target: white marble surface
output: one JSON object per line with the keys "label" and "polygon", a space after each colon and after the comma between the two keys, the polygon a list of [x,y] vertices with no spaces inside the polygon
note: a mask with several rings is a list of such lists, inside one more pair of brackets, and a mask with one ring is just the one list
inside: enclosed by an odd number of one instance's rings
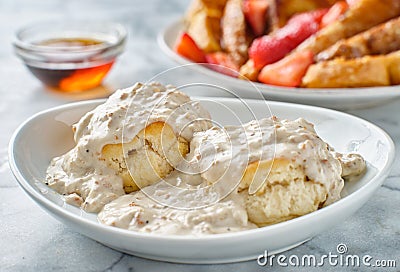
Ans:
{"label": "white marble surface", "polygon": [[[121,57],[105,82],[106,86],[111,89],[127,86],[137,81],[146,81],[159,72],[176,65],[161,52],[156,43],[156,36],[159,30],[181,15],[188,2],[183,0],[166,1],[158,0],[141,1],[51,0],[30,1],[26,0],[0,0],[0,121],[1,125],[0,142],[0,267],[0,271],[51,271],[55,270],[70,271],[268,271],[271,267],[259,267],[255,261],[221,265],[185,265],[159,262],[138,258],[117,252],[79,234],[52,218],[31,201],[18,186],[9,168],[7,158],[7,147],[10,136],[20,123],[34,113],[47,108],[83,98],[81,97],[67,97],[45,90],[39,82],[31,76],[25,68],[13,54],[11,43],[15,30],[24,25],[44,19],[97,18],[120,21],[128,27],[130,35],[125,53]],[[320,255],[335,251],[338,243],[345,243],[349,250],[349,254],[370,255],[375,259],[393,259],[397,261],[397,268],[375,269],[377,271],[400,271],[400,162],[398,154],[392,172],[384,184],[366,204],[353,216],[327,232],[284,254],[288,256],[294,254],[301,256],[305,254],[313,254]],[[372,109],[356,110],[351,113],[373,122],[388,132],[398,146],[400,142],[400,100]],[[360,269],[325,266],[322,271],[357,271]],[[274,266],[273,270],[280,271],[290,270],[283,267]],[[310,271],[306,266],[297,271]],[[170,82],[174,83],[175,78],[171,75]],[[366,271],[374,270],[362,268]]]}

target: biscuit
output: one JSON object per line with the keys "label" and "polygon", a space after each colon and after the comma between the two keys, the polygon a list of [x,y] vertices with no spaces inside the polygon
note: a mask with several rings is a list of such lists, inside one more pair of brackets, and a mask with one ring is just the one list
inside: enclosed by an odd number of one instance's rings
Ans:
{"label": "biscuit", "polygon": [[171,126],[163,122],[155,122],[142,129],[129,143],[111,144],[105,145],[102,150],[102,158],[107,164],[107,166],[115,170],[117,174],[122,178],[125,192],[128,193],[139,190],[139,189],[152,184],[167,176],[173,170],[175,165],[189,152],[189,143],[183,138],[176,135]]}
{"label": "biscuit", "polygon": [[[288,159],[280,158],[274,160],[258,161],[249,164],[245,172],[239,187],[241,193],[247,194],[246,204],[246,208],[250,221],[260,226],[263,226],[277,223],[301,216],[314,211],[323,206],[327,198],[328,194],[327,189],[323,185],[308,178],[302,166],[298,166]],[[260,188],[253,194],[248,194],[247,190],[252,182],[261,184]]]}

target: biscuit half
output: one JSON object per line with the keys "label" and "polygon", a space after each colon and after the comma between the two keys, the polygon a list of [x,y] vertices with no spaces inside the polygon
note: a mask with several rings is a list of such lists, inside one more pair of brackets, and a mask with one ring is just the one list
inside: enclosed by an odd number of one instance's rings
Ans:
{"label": "biscuit half", "polygon": [[117,174],[122,178],[125,192],[129,193],[152,184],[167,176],[173,170],[175,165],[189,152],[189,144],[185,139],[175,134],[171,126],[163,122],[154,122],[143,129],[135,136],[133,140],[127,143],[113,144],[105,145],[102,150],[102,158],[110,168],[115,170]]}
{"label": "biscuit half", "polygon": [[[328,196],[328,192],[324,186],[308,178],[302,166],[295,165],[292,161],[282,158],[271,160],[257,161],[248,165],[238,189],[247,195],[246,202],[246,208],[250,221],[260,226],[263,226],[277,223],[301,216],[314,211],[323,206]],[[248,194],[247,190],[252,182],[262,185],[254,194]]]}

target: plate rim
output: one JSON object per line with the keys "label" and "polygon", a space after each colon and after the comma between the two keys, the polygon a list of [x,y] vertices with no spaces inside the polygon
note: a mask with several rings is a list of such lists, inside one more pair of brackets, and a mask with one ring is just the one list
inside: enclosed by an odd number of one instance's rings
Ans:
{"label": "plate rim", "polygon": [[[240,86],[241,89],[248,89],[252,87],[248,84],[252,84],[262,95],[271,95],[283,97],[288,97],[292,95],[300,95],[304,98],[318,100],[322,97],[333,97],[341,99],[356,98],[387,98],[400,96],[400,85],[369,87],[347,88],[296,88],[277,86],[250,81],[250,82],[225,75],[214,71],[203,66],[202,64],[194,63],[176,53],[168,44],[167,40],[169,32],[174,31],[181,32],[183,31],[184,19],[180,18],[173,21],[159,32],[157,36],[157,42],[162,51],[173,60],[179,64],[186,66],[203,74],[232,85]],[[176,40],[177,37],[172,37]]]}
{"label": "plate rim", "polygon": [[[14,132],[10,140],[8,148],[8,158],[11,171],[22,189],[32,198],[40,204],[51,209],[52,211],[67,217],[74,222],[78,222],[83,223],[100,231],[105,231],[110,232],[114,235],[128,235],[130,238],[162,241],[179,243],[181,242],[185,243],[189,242],[203,244],[223,240],[227,238],[240,240],[253,235],[259,235],[265,232],[271,232],[278,231],[283,228],[289,228],[296,224],[306,223],[321,214],[325,214],[336,208],[349,205],[353,198],[361,198],[364,194],[359,192],[371,190],[373,192],[381,185],[389,174],[395,158],[395,146],[390,136],[382,129],[376,125],[359,117],[353,115],[330,109],[319,107],[283,102],[267,101],[267,103],[292,107],[298,107],[308,109],[312,108],[335,114],[337,114],[351,118],[363,123],[372,128],[381,134],[387,142],[389,149],[386,158],[385,164],[381,171],[360,188],[351,194],[323,208],[305,215],[286,221],[272,225],[255,229],[240,231],[232,233],[227,233],[198,236],[170,235],[166,235],[150,233],[141,233],[104,225],[84,217],[75,214],[56,204],[34,188],[32,184],[23,175],[19,170],[14,154],[16,141],[22,132],[24,127],[40,116],[53,112],[77,108],[92,105],[95,107],[105,100],[103,99],[74,102],[50,108],[36,113],[22,122]],[[204,99],[234,101],[238,100],[234,98],[206,97],[192,97],[195,99]],[[255,103],[261,103],[266,101],[252,99],[242,99]]]}

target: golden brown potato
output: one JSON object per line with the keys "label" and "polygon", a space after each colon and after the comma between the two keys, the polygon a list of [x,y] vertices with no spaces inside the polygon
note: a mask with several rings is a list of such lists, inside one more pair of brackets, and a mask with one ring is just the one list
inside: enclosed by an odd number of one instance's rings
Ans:
{"label": "golden brown potato", "polygon": [[341,39],[349,38],[350,37],[386,21],[400,15],[400,1],[396,0],[358,0],[355,5],[350,8],[345,14],[336,21],[327,26],[309,38],[297,47],[295,51],[309,50],[316,54],[317,54],[331,46]]}
{"label": "golden brown potato", "polygon": [[257,81],[257,80],[260,70],[255,68],[254,65],[254,63],[252,59],[249,59],[245,64],[240,67],[239,74],[239,78],[242,79],[246,80]]}
{"label": "golden brown potato", "polygon": [[368,30],[347,39],[339,41],[332,46],[318,54],[317,61],[330,60],[339,57],[343,57],[348,59],[361,57],[368,55],[376,55],[387,54],[400,49],[400,16],[387,22],[374,27]]}
{"label": "golden brown potato", "polygon": [[303,79],[302,84],[305,87],[323,88],[346,87],[361,87],[380,86],[395,85],[400,84],[400,50],[386,55],[368,56],[348,60],[341,58],[337,58],[332,60],[324,61],[311,65]]}
{"label": "golden brown potato", "polygon": [[[338,0],[279,0],[276,4],[278,20],[279,27],[284,26],[291,16],[295,15],[293,14],[314,10],[320,8],[325,8],[329,7]],[[272,0],[275,1],[277,0]]]}
{"label": "golden brown potato", "polygon": [[221,31],[220,22],[226,2],[226,0],[218,0],[214,1],[208,0],[194,0],[191,4],[185,16],[186,29],[189,35],[194,39],[198,46],[206,52],[212,52],[221,50],[220,41],[221,35]]}
{"label": "golden brown potato", "polygon": [[336,59],[328,61],[324,61],[310,66],[302,80],[302,86],[312,88],[331,88],[354,87],[385,86],[390,85],[390,76],[387,65],[387,58],[384,56],[366,56],[361,58],[348,60],[342,59]]}
{"label": "golden brown potato", "polygon": [[228,0],[194,0],[189,7],[186,14],[186,18],[189,19],[194,16],[195,16],[195,14],[201,11],[206,11],[206,12],[209,17],[216,18],[221,18],[223,13],[223,10],[227,1]]}
{"label": "golden brown potato", "polygon": [[225,7],[223,16],[221,21],[222,35],[221,40],[221,44],[224,50],[230,54],[234,62],[238,64],[238,66],[242,65],[248,58],[247,52],[248,48],[248,41],[246,31],[246,21],[242,9],[242,0],[228,0]]}
{"label": "golden brown potato", "polygon": [[391,82],[392,85],[396,85],[400,84],[400,51],[397,51],[388,55],[388,61],[387,59],[389,73]]}

